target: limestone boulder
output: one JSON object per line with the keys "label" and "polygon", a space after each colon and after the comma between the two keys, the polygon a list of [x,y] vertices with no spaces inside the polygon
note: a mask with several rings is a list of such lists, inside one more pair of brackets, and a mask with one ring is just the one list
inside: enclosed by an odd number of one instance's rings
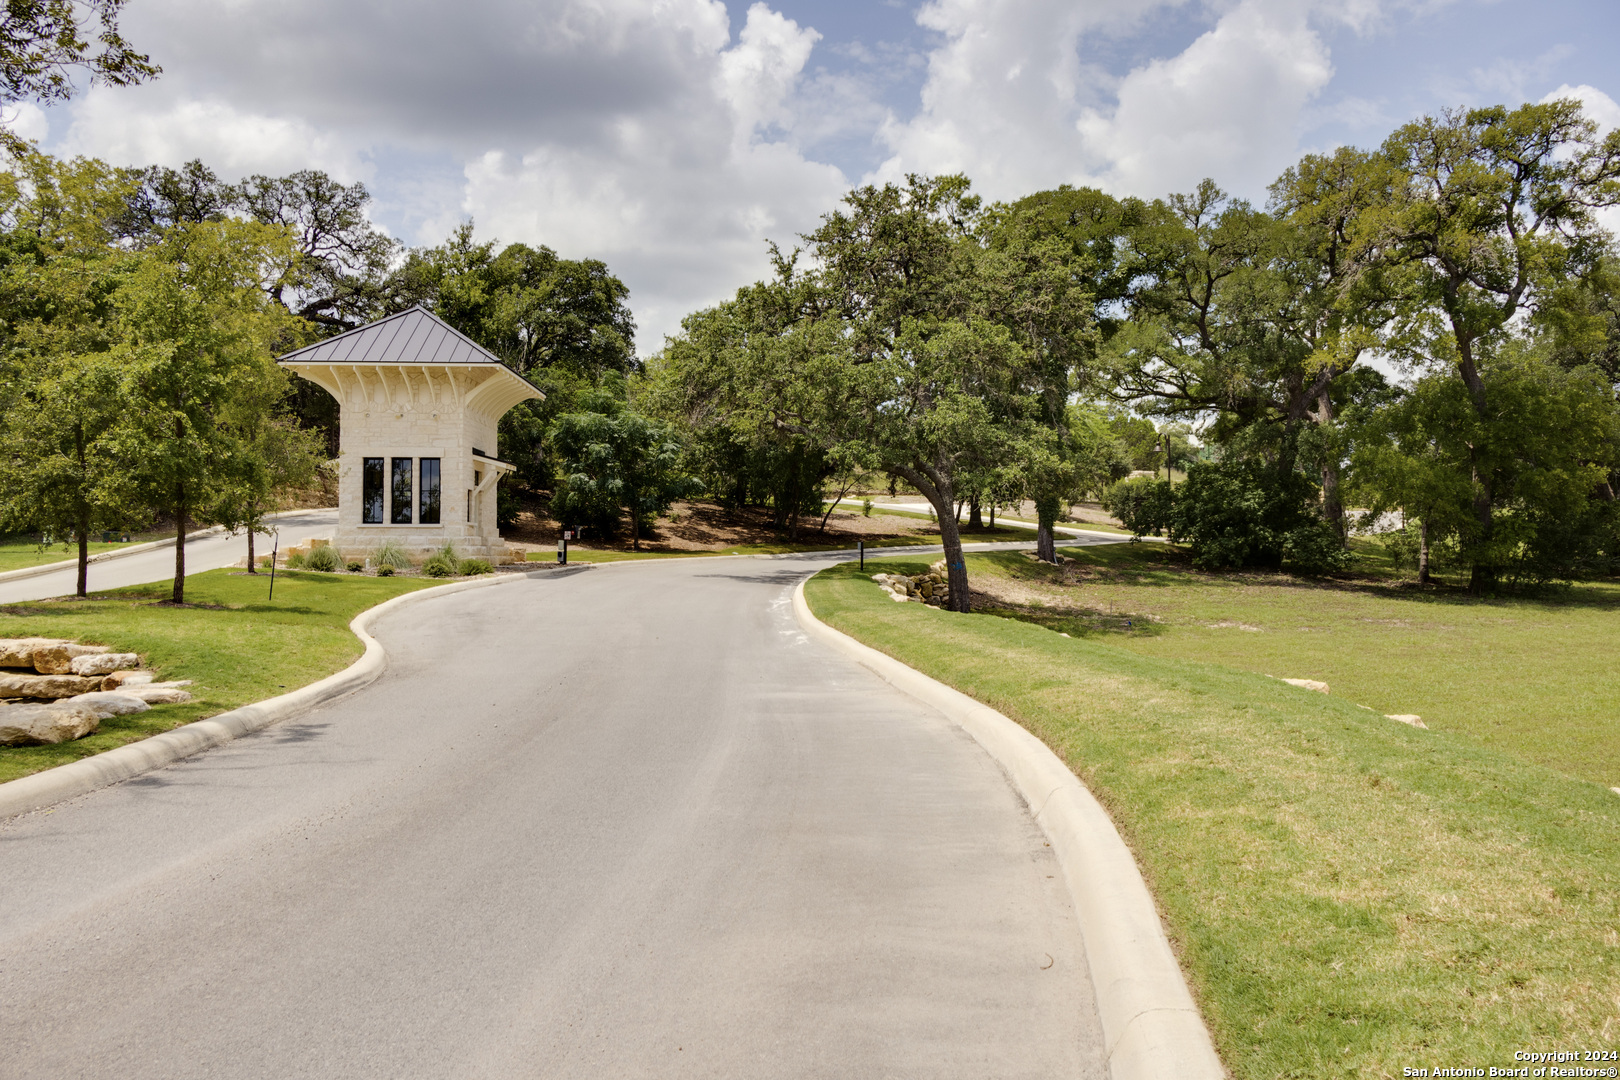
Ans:
{"label": "limestone boulder", "polygon": [[18,746],[52,744],[78,739],[94,732],[99,727],[100,717],[96,707],[65,701],[42,704],[17,704],[0,707],[0,746]]}
{"label": "limestone boulder", "polygon": [[152,706],[135,694],[113,691],[98,691],[63,700],[63,704],[82,705],[94,709],[98,715],[98,720],[112,717],[149,711]]}
{"label": "limestone boulder", "polygon": [[120,686],[154,682],[156,673],[142,669],[127,669],[110,672],[102,680],[101,689],[105,691],[117,690]]}
{"label": "limestone boulder", "polygon": [[132,695],[150,705],[187,703],[193,700],[192,695],[181,687],[192,685],[189,680],[168,682],[126,685],[118,692]]}
{"label": "limestone boulder", "polygon": [[1391,719],[1421,729],[1427,730],[1427,726],[1422,720],[1420,716],[1415,714],[1386,714],[1386,718]]}
{"label": "limestone boulder", "polygon": [[0,668],[19,668],[34,669],[33,654],[36,649],[45,646],[69,644],[66,640],[35,637],[29,638],[12,638],[0,639]]}
{"label": "limestone boulder", "polygon": [[32,675],[16,673],[0,673],[0,698],[64,699],[102,689],[102,677],[95,676],[55,675]]}
{"label": "limestone boulder", "polygon": [[77,657],[101,654],[110,652],[107,646],[82,645],[68,642],[35,647],[32,656],[34,669],[41,674],[54,675],[66,675],[72,673],[72,661]]}
{"label": "limestone boulder", "polygon": [[140,661],[138,654],[105,652],[104,653],[83,655],[72,658],[70,668],[71,674],[84,675],[104,676],[118,670],[138,668]]}
{"label": "limestone boulder", "polygon": [[1286,678],[1281,680],[1290,685],[1325,694],[1329,694],[1329,685],[1321,681],[1305,679]]}

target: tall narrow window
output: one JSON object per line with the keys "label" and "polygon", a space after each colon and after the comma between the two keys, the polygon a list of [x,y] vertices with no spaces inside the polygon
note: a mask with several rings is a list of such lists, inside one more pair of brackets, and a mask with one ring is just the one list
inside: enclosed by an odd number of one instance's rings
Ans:
{"label": "tall narrow window", "polygon": [[381,524],[384,520],[384,476],[383,459],[379,457],[368,457],[363,459],[362,476],[362,524]]}
{"label": "tall narrow window", "polygon": [[418,524],[440,524],[440,470],[441,458],[421,458],[419,462],[419,499]]}
{"label": "tall narrow window", "polygon": [[412,468],[413,462],[411,458],[392,458],[391,524],[410,524],[412,520]]}

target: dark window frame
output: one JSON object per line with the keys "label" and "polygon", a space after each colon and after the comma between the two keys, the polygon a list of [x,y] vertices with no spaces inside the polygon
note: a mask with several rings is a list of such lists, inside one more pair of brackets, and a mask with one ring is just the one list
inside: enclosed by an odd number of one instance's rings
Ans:
{"label": "dark window frame", "polygon": [[364,457],[362,463],[362,473],[361,524],[383,524],[385,516],[385,486],[384,457]]}
{"label": "dark window frame", "polygon": [[413,524],[413,476],[415,459],[410,457],[393,457],[390,463],[390,506],[389,523],[395,525],[406,525]]}
{"label": "dark window frame", "polygon": [[419,458],[417,462],[418,490],[418,524],[437,525],[441,524],[442,483],[442,458]]}

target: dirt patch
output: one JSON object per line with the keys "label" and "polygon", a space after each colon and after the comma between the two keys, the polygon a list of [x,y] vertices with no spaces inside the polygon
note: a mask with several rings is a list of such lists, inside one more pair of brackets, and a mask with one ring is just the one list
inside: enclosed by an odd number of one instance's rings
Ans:
{"label": "dirt patch", "polygon": [[[726,508],[709,502],[681,502],[657,520],[651,533],[640,538],[642,551],[719,551],[741,546],[797,543],[835,545],[865,541],[916,539],[919,543],[938,539],[938,527],[924,520],[875,513],[868,518],[857,511],[835,511],[827,520],[825,529],[819,528],[819,518],[802,518],[796,537],[789,528],[775,526],[770,511],[753,508]],[[502,538],[509,544],[529,551],[554,550],[560,538],[560,523],[550,517],[542,506],[532,505],[520,513],[516,523],[502,529]],[[630,550],[631,544],[627,526],[616,537],[605,539],[587,537],[573,545],[582,550]]]}

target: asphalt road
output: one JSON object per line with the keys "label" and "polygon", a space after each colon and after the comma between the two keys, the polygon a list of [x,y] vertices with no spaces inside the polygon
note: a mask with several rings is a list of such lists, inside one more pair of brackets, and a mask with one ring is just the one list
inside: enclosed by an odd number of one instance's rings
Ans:
{"label": "asphalt road", "polygon": [[[94,563],[88,566],[87,584],[92,592],[173,579],[176,551],[170,546]],[[186,544],[187,574],[233,566],[248,553],[246,534],[217,534],[193,539]],[[0,604],[22,602],[72,594],[76,589],[78,569],[74,566],[50,573],[0,583]],[[279,516],[270,523],[279,531],[282,548],[313,536],[330,537],[336,528],[337,510],[320,509]],[[256,538],[256,552],[267,555],[271,550],[272,538],[262,535]]]}
{"label": "asphalt road", "polygon": [[428,599],[378,622],[390,669],[375,685],[300,718],[139,779],[0,825],[0,1077],[178,1078],[405,1077],[1068,1078],[1106,1075],[1091,985],[1070,902],[1049,846],[995,764],[960,729],[797,630],[790,589],[824,558],[669,560],[550,571],[511,584]]}

